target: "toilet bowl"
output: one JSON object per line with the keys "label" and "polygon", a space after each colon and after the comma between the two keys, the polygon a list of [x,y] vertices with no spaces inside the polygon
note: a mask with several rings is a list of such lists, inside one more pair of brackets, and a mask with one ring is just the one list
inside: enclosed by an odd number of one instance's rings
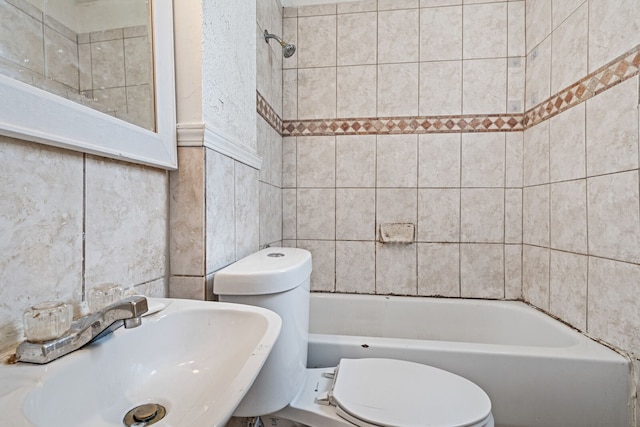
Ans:
{"label": "toilet bowl", "polygon": [[233,415],[242,417],[269,416],[278,425],[278,418],[313,427],[343,427],[348,426],[371,427],[494,427],[490,399],[480,387],[465,378],[431,366],[406,361],[386,359],[342,359],[336,368],[306,369],[308,332],[309,288],[311,269],[311,255],[307,250],[292,248],[269,248],[253,254],[217,272],[214,278],[214,290],[220,301],[262,306],[279,314],[283,322],[281,333],[260,373]]}

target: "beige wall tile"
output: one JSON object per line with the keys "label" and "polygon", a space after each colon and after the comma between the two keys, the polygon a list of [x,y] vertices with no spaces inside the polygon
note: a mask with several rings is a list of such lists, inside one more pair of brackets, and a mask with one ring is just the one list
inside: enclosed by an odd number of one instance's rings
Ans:
{"label": "beige wall tile", "polygon": [[387,223],[409,223],[416,224],[417,220],[417,189],[376,189],[376,230],[378,230],[380,224]]}
{"label": "beige wall tile", "polygon": [[549,183],[549,147],[550,143],[549,138],[549,121],[545,121],[524,131],[524,172],[523,177],[525,186],[534,185]]}
{"label": "beige wall tile", "polygon": [[297,189],[282,189],[283,211],[283,239],[297,239],[296,231],[297,217],[296,213],[297,199]]}
{"label": "beige wall tile", "polygon": [[92,77],[94,89],[112,88],[125,86],[125,69],[123,40],[110,40],[108,41],[102,41],[91,44],[92,70],[93,75]]}
{"label": "beige wall tile", "polygon": [[385,11],[378,12],[378,63],[417,62],[419,58],[419,9],[401,9],[403,10]]}
{"label": "beige wall tile", "polygon": [[335,291],[336,241],[306,240],[297,240],[297,247],[305,249],[311,252],[313,263],[313,270],[311,274],[311,291],[327,291],[331,292]]}
{"label": "beige wall tile", "polygon": [[552,1],[552,16],[553,28],[554,30],[560,26],[578,7],[585,3],[585,0],[565,0],[563,1]]}
{"label": "beige wall tile", "polygon": [[526,78],[525,74],[526,70],[526,58],[522,57],[510,57],[507,61],[507,113],[522,113],[525,109],[525,94]]}
{"label": "beige wall tile", "polygon": [[72,41],[47,26],[44,27],[45,47],[45,69],[47,78],[60,82],[76,90],[79,88],[78,59],[78,45]]}
{"label": "beige wall tile", "polygon": [[79,91],[84,91],[93,89],[92,75],[91,64],[91,48],[90,44],[82,44],[78,46],[79,87]]}
{"label": "beige wall tile", "polygon": [[[23,309],[37,302],[55,299],[71,302],[82,298],[83,212],[83,155],[50,147],[16,140],[2,136],[0,142],[0,226],[3,236],[0,240],[0,311],[1,323],[11,317],[20,323]],[[21,338],[17,336],[13,338],[2,336],[0,340],[0,348]]]}
{"label": "beige wall tile", "polygon": [[419,109],[418,92],[418,78],[419,70],[418,63],[407,63],[403,64],[390,64],[378,65],[377,108],[377,114],[380,117],[397,116],[406,116],[417,115]]}
{"label": "beige wall tile", "polygon": [[640,266],[621,262],[594,257],[589,257],[589,286],[587,310],[588,322],[587,333],[601,338],[615,346],[637,354],[640,350],[640,316],[637,286],[640,280]]}
{"label": "beige wall tile", "polygon": [[376,117],[376,95],[377,67],[374,65],[359,66],[337,67],[337,117]]}
{"label": "beige wall tile", "polygon": [[418,295],[428,296],[460,297],[460,246],[457,242],[456,244],[418,243]]}
{"label": "beige wall tile", "polygon": [[375,214],[376,203],[374,189],[352,188],[354,189],[336,189],[336,239],[343,240],[368,240],[372,241],[376,239]]}
{"label": "beige wall tile", "polygon": [[523,299],[522,282],[522,245],[505,245],[504,249],[505,251],[505,298],[510,299]]}
{"label": "beige wall tile", "polygon": [[125,64],[125,72],[127,86],[152,83],[153,79],[151,68],[152,61],[151,50],[151,44],[147,36],[143,37],[128,38],[124,40]]}
{"label": "beige wall tile", "polygon": [[324,239],[335,240],[335,189],[304,189],[300,188],[297,193],[297,235],[299,239]]}
{"label": "beige wall tile", "polygon": [[[338,66],[351,65],[376,64],[377,60],[378,14],[374,12],[370,13],[358,13],[338,15],[337,20],[337,62]],[[338,6],[345,6],[349,3],[345,3]]]}
{"label": "beige wall tile", "polygon": [[626,172],[587,179],[588,207],[588,241],[590,254],[618,260],[639,263],[640,259],[640,224],[638,184],[638,171]]}
{"label": "beige wall tile", "polygon": [[375,294],[375,242],[336,241],[336,291],[338,292]]}
{"label": "beige wall tile", "polygon": [[336,117],[336,67],[332,68],[320,68],[298,69],[298,119],[304,119],[326,118]]}
{"label": "beige wall tile", "polygon": [[152,93],[153,87],[148,84],[126,87],[127,111],[126,117],[121,117],[128,122],[152,131],[155,131],[154,93]]}
{"label": "beige wall tile", "polygon": [[584,77],[587,73],[588,37],[588,3],[585,3],[554,31],[552,37],[552,58],[551,91],[552,94],[556,93]]}
{"label": "beige wall tile", "polygon": [[419,0],[378,0],[378,11],[387,10],[397,9],[418,8],[419,6]]}
{"label": "beige wall tile", "polygon": [[463,61],[463,114],[481,114],[502,113],[506,111],[507,83],[507,60],[503,58],[501,59],[485,59],[467,60]]}
{"label": "beige wall tile", "polygon": [[206,300],[206,296],[205,292],[206,290],[205,277],[197,277],[171,276],[169,284],[169,297],[172,298],[191,299],[196,300]]}
{"label": "beige wall tile", "polygon": [[526,56],[525,35],[525,1],[510,1],[507,3],[508,13],[508,56],[517,56],[519,57]]}
{"label": "beige wall tile", "polygon": [[460,189],[418,189],[418,230],[417,235],[420,242],[460,242]]}
{"label": "beige wall tile", "polygon": [[[6,2],[0,3],[0,20],[4,23],[0,28],[0,44],[3,53],[3,57],[16,64],[22,64],[27,68],[44,76],[44,49],[43,26],[42,22],[32,17]],[[23,41],[20,43],[15,43],[15,34],[19,34]]]}
{"label": "beige wall tile", "polygon": [[[235,229],[234,160],[212,150],[206,150],[205,155],[205,208],[206,274],[211,273],[235,261]],[[260,183],[260,192],[262,192],[265,184]],[[264,206],[261,202],[260,210],[262,213]],[[260,194],[261,200],[264,195]]]}
{"label": "beige wall tile", "polygon": [[586,190],[586,180],[578,180],[559,183],[551,184],[550,189],[550,228],[551,248],[580,253],[587,254],[587,213]]}
{"label": "beige wall tile", "polygon": [[531,50],[526,59],[526,87],[525,110],[529,109],[544,101],[551,96],[551,37],[547,37],[537,46]]}
{"label": "beige wall tile", "polygon": [[505,183],[505,134],[501,133],[464,133],[462,137],[462,174],[461,185],[464,187],[504,187]]}
{"label": "beige wall tile", "polygon": [[462,59],[462,6],[456,6],[454,7],[441,7],[422,9],[420,11],[420,61],[458,60]]}
{"label": "beige wall tile", "polygon": [[326,4],[324,5],[318,5],[306,6],[298,7],[298,16],[302,17],[303,16],[333,15],[335,15],[337,8],[335,4]]}
{"label": "beige wall tile", "polygon": [[297,185],[300,187],[335,187],[335,137],[331,136],[320,136],[316,137],[297,137]]}
{"label": "beige wall tile", "polygon": [[587,101],[586,126],[587,172],[588,176],[621,171],[638,168],[638,76],[616,86]]}
{"label": "beige wall tile", "polygon": [[421,187],[460,187],[460,181],[461,135],[457,134],[427,134],[419,136],[419,154],[418,177],[418,185]]}
{"label": "beige wall tile", "polygon": [[589,72],[593,71],[618,56],[640,44],[640,10],[636,0],[619,0],[613,8],[607,0],[589,0]]}
{"label": "beige wall tile", "polygon": [[549,173],[551,182],[572,179],[584,178],[586,176],[585,155],[585,105],[587,104],[582,103],[550,119],[550,169]]}
{"label": "beige wall tile", "polygon": [[376,294],[417,295],[417,275],[416,244],[388,244],[376,243]]}
{"label": "beige wall tile", "polygon": [[530,52],[544,40],[551,33],[552,27],[552,0],[529,0],[525,2],[526,6],[526,40],[527,52]]}
{"label": "beige wall tile", "polygon": [[460,236],[461,242],[486,243],[499,243],[504,242],[504,189],[467,189],[463,188],[461,191],[461,210]]}
{"label": "beige wall tile", "polygon": [[420,0],[420,8],[435,7],[441,6],[456,5],[460,5],[463,3],[462,0]]}
{"label": "beige wall tile", "polygon": [[549,214],[550,192],[549,185],[540,185],[542,186],[529,187],[523,188],[523,243],[548,247],[550,242],[550,212]]}
{"label": "beige wall tile", "polygon": [[376,182],[376,136],[336,136],[336,187],[374,187]]}
{"label": "beige wall tile", "polygon": [[524,245],[523,248],[523,293],[524,299],[535,306],[545,310],[549,310],[549,293],[550,250],[546,248]]}
{"label": "beige wall tile", "polygon": [[[285,41],[289,43],[292,43],[298,46],[298,18],[286,18],[286,17],[282,19],[282,36]],[[288,58],[282,58],[282,65],[283,69],[290,69],[298,67],[298,54],[295,54]]]}
{"label": "beige wall tile", "polygon": [[507,57],[507,2],[499,3],[486,3],[474,5],[464,5],[463,24],[463,59],[469,59]]}
{"label": "beige wall tile", "polygon": [[172,275],[203,275],[205,270],[205,206],[205,194],[204,149],[200,147],[178,147],[178,170],[170,173],[170,192],[171,196],[170,211],[170,270]]}
{"label": "beige wall tile", "polygon": [[588,257],[585,255],[580,255],[552,250],[550,256],[550,304],[549,309],[551,313],[559,317],[582,331],[586,331],[587,309],[587,271]]}
{"label": "beige wall tile", "polygon": [[326,16],[298,17],[298,48],[295,55],[298,55],[298,67],[317,67],[336,66],[336,61],[337,44],[336,39],[336,25],[337,20],[335,15],[330,15]]}
{"label": "beige wall tile", "polygon": [[293,137],[283,138],[282,147],[283,145],[282,186],[285,188],[293,188],[297,186],[297,138]]}
{"label": "beige wall tile", "polygon": [[338,3],[337,8],[337,13],[339,14],[357,12],[369,12],[377,10],[377,0],[362,0],[360,1],[354,1],[342,3]]}
{"label": "beige wall tile", "polygon": [[[236,233],[235,240],[235,259],[240,259],[258,250],[259,246],[259,190],[258,171],[251,167],[243,164],[239,162],[235,162],[235,229]],[[279,211],[282,212],[282,206]]]}
{"label": "beige wall tile", "polygon": [[262,161],[260,170],[259,171],[259,180],[266,183],[271,183],[272,167],[271,133],[272,129],[268,122],[264,118],[257,114],[256,121],[256,145],[257,155],[261,157]]}
{"label": "beige wall tile", "polygon": [[505,243],[522,243],[522,189],[505,189]]}
{"label": "beige wall tile", "polygon": [[162,277],[166,274],[167,238],[168,215],[167,211],[168,195],[168,176],[166,171],[89,156],[86,161],[85,240],[85,281],[88,286],[106,282],[114,282],[129,286]]}
{"label": "beige wall tile", "polygon": [[460,282],[461,296],[475,298],[488,298],[495,299],[504,297],[504,250],[502,245],[476,244],[460,244]]}
{"label": "beige wall tile", "polygon": [[419,110],[419,115],[436,115],[461,114],[462,110],[462,61],[440,61],[436,62],[426,62],[420,63],[420,87]]}
{"label": "beige wall tile", "polygon": [[285,69],[282,74],[283,76],[283,103],[282,116],[283,120],[288,120],[297,119],[298,115],[297,109],[298,95],[298,77],[297,79],[298,72],[296,69],[290,70]]}
{"label": "beige wall tile", "polygon": [[522,187],[523,183],[523,141],[524,139],[523,132],[511,132],[506,134],[505,151],[506,151],[505,180],[505,187]]}
{"label": "beige wall tile", "polygon": [[376,187],[417,187],[417,181],[418,135],[377,135]]}

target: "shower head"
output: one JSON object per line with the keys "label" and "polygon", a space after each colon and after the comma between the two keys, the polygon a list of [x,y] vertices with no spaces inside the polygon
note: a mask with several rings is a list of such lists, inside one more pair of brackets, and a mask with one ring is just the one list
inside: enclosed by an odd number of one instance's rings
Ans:
{"label": "shower head", "polygon": [[296,52],[296,46],[293,44],[284,42],[281,38],[276,35],[268,33],[268,30],[265,30],[264,33],[265,42],[268,43],[271,38],[275,39],[282,46],[283,50],[283,55],[286,59],[290,57]]}

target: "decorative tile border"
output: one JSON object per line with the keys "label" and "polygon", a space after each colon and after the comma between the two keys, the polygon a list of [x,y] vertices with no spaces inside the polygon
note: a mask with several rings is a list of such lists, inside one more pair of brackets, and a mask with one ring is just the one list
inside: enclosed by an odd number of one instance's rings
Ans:
{"label": "decorative tile border", "polygon": [[366,118],[345,118],[283,121],[258,91],[257,94],[257,111],[282,137],[295,136],[371,135],[382,134],[411,134],[477,132],[505,132],[522,131],[565,111],[626,80],[640,74],[640,46],[622,55],[565,89],[522,114],[466,115]]}
{"label": "decorative tile border", "polygon": [[283,121],[263,96],[256,90],[257,100],[257,113],[262,117],[263,117],[268,124],[282,136]]}
{"label": "decorative tile border", "polygon": [[622,82],[639,74],[640,70],[640,46],[639,46],[615,59],[562,91],[537,105],[525,113],[524,122],[525,128],[529,128],[591,98],[596,95]]}
{"label": "decorative tile border", "polygon": [[473,115],[414,117],[396,117],[318,120],[292,121],[285,121],[282,132],[282,136],[304,136],[398,134],[448,133],[469,132],[506,132],[523,130],[523,115],[506,115]]}

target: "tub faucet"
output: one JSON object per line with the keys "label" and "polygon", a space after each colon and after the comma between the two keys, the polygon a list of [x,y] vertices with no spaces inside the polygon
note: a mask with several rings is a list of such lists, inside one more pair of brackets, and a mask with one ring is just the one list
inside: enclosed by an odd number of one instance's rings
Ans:
{"label": "tub faucet", "polygon": [[127,328],[133,328],[141,325],[141,315],[148,311],[147,299],[142,296],[130,296],[110,305],[100,311],[82,317],[72,322],[69,330],[65,334],[58,338],[43,342],[35,342],[25,341],[20,344],[16,352],[16,361],[44,364],[74,351],[114,331],[123,325]]}

